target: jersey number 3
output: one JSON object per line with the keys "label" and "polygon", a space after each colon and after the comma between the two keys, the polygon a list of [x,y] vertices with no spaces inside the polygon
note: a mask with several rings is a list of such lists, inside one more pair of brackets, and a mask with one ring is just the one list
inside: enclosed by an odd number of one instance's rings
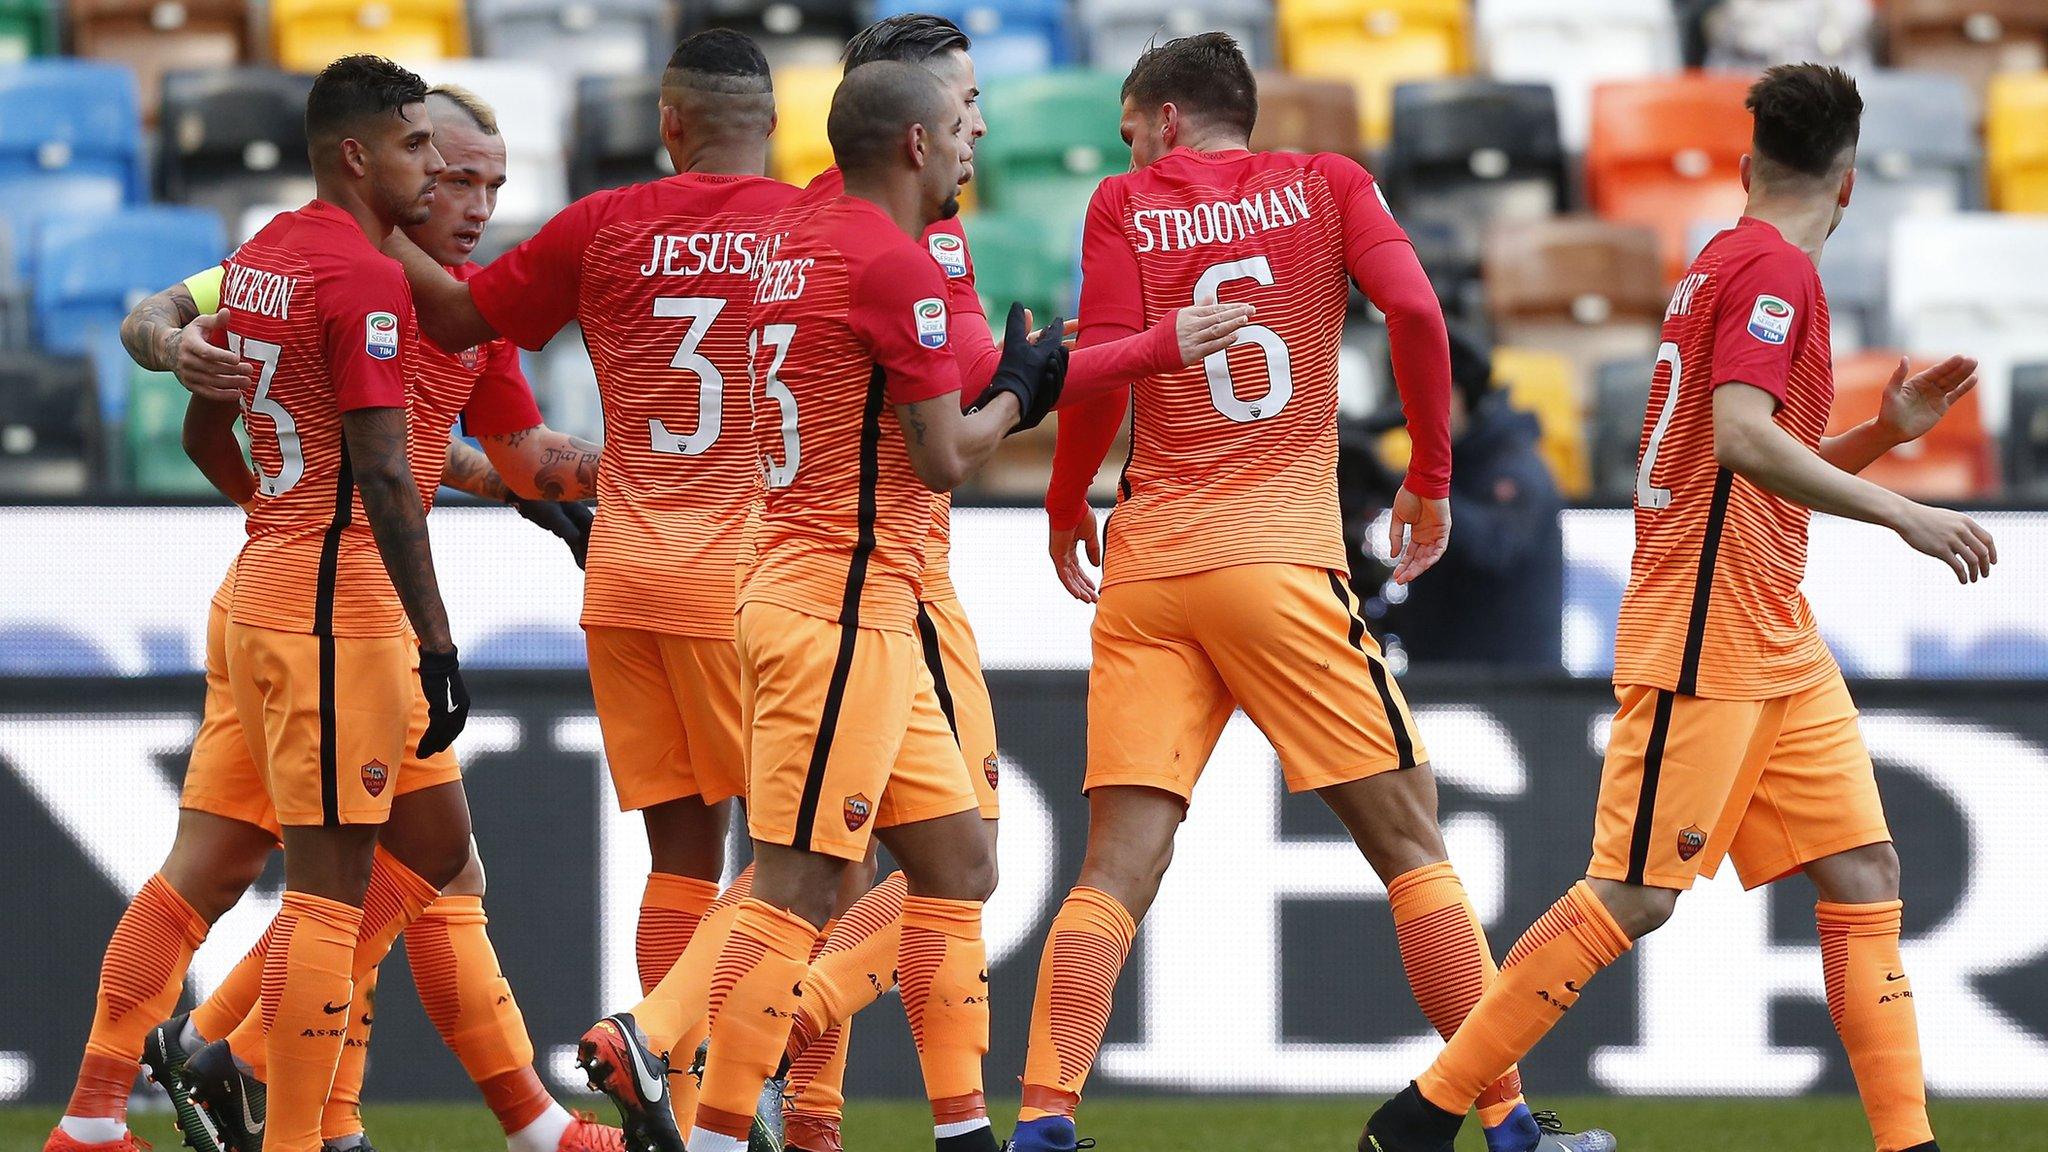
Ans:
{"label": "jersey number 3", "polygon": [[[1275,417],[1286,407],[1293,393],[1290,353],[1280,336],[1268,327],[1248,323],[1239,330],[1233,344],[1256,343],[1265,355],[1268,388],[1264,395],[1248,400],[1240,398],[1235,390],[1225,349],[1209,354],[1203,361],[1212,405],[1232,422],[1247,423]],[[1272,286],[1276,281],[1267,256],[1260,256],[1216,264],[1204,271],[1193,289],[1194,305],[1217,304],[1221,287],[1235,280],[1249,279],[1263,286]]]}
{"label": "jersey number 3", "polygon": [[288,491],[300,481],[305,471],[305,461],[294,418],[270,392],[278,366],[281,349],[280,345],[229,332],[227,336],[229,352],[258,365],[260,371],[255,391],[247,406],[247,415],[263,415],[271,420],[280,458],[280,469],[275,475],[264,473],[259,463],[257,469],[259,493],[267,497],[276,497]]}
{"label": "jersey number 3", "polygon": [[649,418],[651,449],[658,454],[701,455],[715,443],[721,433],[723,377],[714,364],[696,351],[727,302],[721,298],[683,297],[656,297],[653,302],[653,315],[658,318],[687,318],[690,323],[671,361],[671,367],[696,374],[699,382],[699,408],[697,429],[688,436],[676,435],[660,418]]}

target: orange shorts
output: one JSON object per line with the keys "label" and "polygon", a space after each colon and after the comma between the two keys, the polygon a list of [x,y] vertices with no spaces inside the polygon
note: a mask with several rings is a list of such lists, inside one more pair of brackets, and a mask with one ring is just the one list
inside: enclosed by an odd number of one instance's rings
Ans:
{"label": "orange shorts", "polygon": [[[418,684],[416,643],[410,638],[324,638],[234,623],[218,608],[209,623],[208,700],[180,805],[267,827],[385,822],[394,797],[461,780],[461,770],[452,749],[423,760],[414,754],[427,726],[427,704]],[[242,755],[233,755],[226,747],[229,722],[241,739]],[[246,797],[265,796],[269,810],[259,815]],[[322,643],[332,644],[332,662],[322,662]],[[217,681],[229,698],[216,700]],[[221,634],[217,661],[213,636]]]}
{"label": "orange shorts", "polygon": [[1355,598],[1339,573],[1303,565],[1255,564],[1105,586],[1092,629],[1093,660],[1088,695],[1088,760],[1083,790],[1112,785],[1144,785],[1189,797],[1233,710],[1240,707],[1275,745],[1290,792],[1321,788],[1423,763],[1428,759],[1410,711],[1378,647],[1357,614]]}
{"label": "orange shorts", "polygon": [[976,810],[977,802],[915,636],[862,627],[843,645],[841,624],[769,603],[753,602],[741,607],[738,636],[748,737],[748,816],[752,838],[851,860],[865,859],[874,830]]}
{"label": "orange shorts", "polygon": [[984,820],[999,819],[999,754],[991,699],[983,675],[977,642],[958,598],[948,598],[919,604],[918,628],[925,666],[933,681],[937,699],[959,749]]}
{"label": "orange shorts", "polygon": [[586,628],[589,672],[607,760],[621,810],[632,811],[697,795],[708,805],[745,794],[745,763],[741,736],[740,667],[736,648],[732,640],[672,635],[643,630],[596,626]]}
{"label": "orange shorts", "polygon": [[1690,889],[1697,874],[1713,877],[1723,856],[1731,856],[1745,888],[1774,881],[1830,854],[1891,840],[1853,702],[1839,673],[1825,682],[1787,697],[1753,701],[1702,699],[1644,686],[1620,685],[1604,764],[1589,877],[1681,890]]}

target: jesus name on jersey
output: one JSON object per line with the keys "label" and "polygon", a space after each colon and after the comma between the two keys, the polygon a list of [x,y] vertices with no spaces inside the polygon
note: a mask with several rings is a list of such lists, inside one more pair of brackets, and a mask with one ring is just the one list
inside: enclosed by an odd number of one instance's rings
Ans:
{"label": "jesus name on jersey", "polygon": [[673,235],[656,233],[653,237],[650,260],[638,270],[642,276],[694,276],[722,273],[750,275],[755,272],[761,257],[761,235],[751,232],[710,232]]}

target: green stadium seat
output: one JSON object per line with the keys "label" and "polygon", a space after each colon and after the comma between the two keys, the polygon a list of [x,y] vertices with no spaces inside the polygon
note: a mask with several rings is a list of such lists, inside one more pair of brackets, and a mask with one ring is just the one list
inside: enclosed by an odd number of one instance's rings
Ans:
{"label": "green stadium seat", "polygon": [[1048,228],[1042,219],[1032,214],[1001,211],[984,211],[962,218],[974,264],[977,286],[992,324],[1001,327],[1011,301],[1021,302],[1032,310],[1036,322],[1044,323],[1056,314],[1071,314],[1076,230]]}
{"label": "green stadium seat", "polygon": [[52,55],[58,52],[56,16],[47,0],[0,0],[0,64],[12,63],[34,56]]}
{"label": "green stadium seat", "polygon": [[1062,246],[1068,244],[1067,225],[1079,220],[1099,180],[1129,168],[1129,152],[1119,133],[1121,74],[1080,70],[1055,70],[1041,74],[989,80],[981,96],[987,119],[995,127],[976,149],[976,182],[984,203],[1005,213],[1037,216],[1041,230],[1055,231]]}
{"label": "green stadium seat", "polygon": [[124,440],[128,474],[135,492],[158,495],[191,495],[212,493],[214,489],[182,450],[182,426],[189,393],[172,375],[133,368],[130,375]]}

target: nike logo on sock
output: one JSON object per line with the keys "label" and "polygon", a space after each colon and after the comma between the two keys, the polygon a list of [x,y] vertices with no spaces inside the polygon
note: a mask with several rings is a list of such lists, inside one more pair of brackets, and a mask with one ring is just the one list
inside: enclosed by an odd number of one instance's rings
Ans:
{"label": "nike logo on sock", "polygon": [[329,1003],[323,1003],[322,1008],[323,1013],[331,1015],[341,1013],[346,1011],[349,1003],[345,1002],[343,1004],[337,1005]]}
{"label": "nike logo on sock", "polygon": [[1907,978],[1902,974],[1895,974],[1887,973],[1885,977],[1887,982],[1891,982],[1901,980]]}

